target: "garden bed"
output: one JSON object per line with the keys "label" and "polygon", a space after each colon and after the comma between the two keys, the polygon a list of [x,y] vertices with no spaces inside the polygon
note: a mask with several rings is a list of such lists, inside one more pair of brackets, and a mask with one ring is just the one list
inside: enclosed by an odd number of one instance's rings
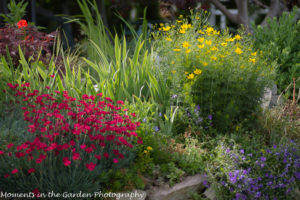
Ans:
{"label": "garden bed", "polygon": [[[291,88],[283,89],[282,104],[262,109],[261,104],[264,92],[283,76],[281,83],[286,83],[287,77],[283,73],[283,62],[270,61],[265,48],[257,44],[261,31],[256,29],[253,36],[239,30],[237,34],[216,30],[207,23],[207,13],[197,12],[185,18],[181,16],[174,22],[156,25],[151,33],[144,22],[143,34],[132,33],[135,37],[130,41],[123,36],[109,37],[99,15],[95,21],[88,17],[91,11],[85,1],[79,1],[86,18],[81,20],[79,24],[89,42],[83,43],[85,52],[77,55],[64,51],[59,43],[25,22],[7,25],[0,34],[6,33],[6,29],[17,35],[13,40],[0,40],[1,45],[10,46],[5,53],[1,52],[0,71],[0,177],[0,191],[15,194],[27,193],[48,198],[51,191],[58,195],[66,194],[69,199],[80,191],[87,194],[87,199],[112,199],[99,194],[125,194],[129,191],[147,191],[148,199],[192,199],[298,199],[300,180],[300,107],[297,95],[299,80],[295,78]],[[40,52],[47,47],[47,52],[55,43],[58,52],[40,57]],[[29,33],[39,35],[38,42],[26,37]],[[289,23],[293,31],[299,29],[299,23]],[[293,88],[293,96],[289,91]],[[286,21],[289,15],[284,15]]]}

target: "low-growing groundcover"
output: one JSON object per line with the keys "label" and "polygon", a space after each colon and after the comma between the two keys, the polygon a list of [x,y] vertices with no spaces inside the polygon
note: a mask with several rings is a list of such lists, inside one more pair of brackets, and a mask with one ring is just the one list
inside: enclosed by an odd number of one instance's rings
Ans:
{"label": "low-growing groundcover", "polygon": [[216,153],[216,158],[207,168],[208,176],[210,181],[221,199],[297,199],[299,196],[300,172],[300,153],[299,145],[293,141],[287,142],[289,143],[278,145],[274,145],[270,148],[253,150],[249,152],[243,149],[240,149],[233,145],[229,146],[221,144],[215,149]]}

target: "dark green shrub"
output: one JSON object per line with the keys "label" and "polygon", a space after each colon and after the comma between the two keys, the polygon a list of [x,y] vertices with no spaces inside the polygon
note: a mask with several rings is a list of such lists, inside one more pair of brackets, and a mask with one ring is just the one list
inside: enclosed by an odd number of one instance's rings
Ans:
{"label": "dark green shrub", "polygon": [[[291,13],[284,12],[280,18],[269,19],[265,27],[258,26],[254,26],[253,29],[254,46],[257,50],[262,51],[266,56],[270,62],[277,61],[278,65],[276,78],[276,83],[280,91],[282,91],[292,82],[292,78],[296,78],[300,77],[300,21],[296,22],[295,17],[297,12],[297,8]],[[286,97],[291,97],[292,93],[292,88],[286,93]],[[298,81],[296,88],[300,88],[300,84]]]}

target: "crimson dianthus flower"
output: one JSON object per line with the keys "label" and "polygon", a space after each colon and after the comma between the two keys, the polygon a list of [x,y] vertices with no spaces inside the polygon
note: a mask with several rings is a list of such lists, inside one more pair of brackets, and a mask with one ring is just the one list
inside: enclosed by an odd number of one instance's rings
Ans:
{"label": "crimson dianthus flower", "polygon": [[72,159],[75,160],[79,160],[80,158],[80,154],[75,152],[74,152],[72,156]]}
{"label": "crimson dianthus flower", "polygon": [[15,145],[11,143],[7,145],[7,149],[9,149]]}
{"label": "crimson dianthus flower", "polygon": [[99,160],[101,160],[101,155],[95,155],[95,158]]}
{"label": "crimson dianthus flower", "polygon": [[108,158],[109,156],[110,155],[106,152],[103,154],[105,158]]}
{"label": "crimson dianthus flower", "polygon": [[39,192],[38,188],[35,188],[33,191],[33,193],[35,197],[39,197],[40,196],[40,192]]}
{"label": "crimson dianthus flower", "polygon": [[31,168],[26,171],[30,174],[35,172],[35,168]]}
{"label": "crimson dianthus flower", "polygon": [[92,161],[91,163],[88,163],[87,162],[86,167],[89,171],[93,171],[95,169],[96,165],[96,163],[95,165]]}
{"label": "crimson dianthus flower", "polygon": [[14,174],[18,173],[19,170],[17,169],[13,169],[11,173]]}
{"label": "crimson dianthus flower", "polygon": [[67,158],[69,157],[64,157],[63,160],[63,162],[65,166],[69,166],[71,163],[71,161]]}

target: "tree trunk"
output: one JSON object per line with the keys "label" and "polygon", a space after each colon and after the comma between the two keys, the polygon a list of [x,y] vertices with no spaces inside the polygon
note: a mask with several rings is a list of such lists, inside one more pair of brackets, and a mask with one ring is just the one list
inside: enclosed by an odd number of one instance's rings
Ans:
{"label": "tree trunk", "polygon": [[105,26],[105,27],[109,27],[108,26],[106,11],[104,1],[105,0],[97,0],[98,9],[101,16],[103,22]]}
{"label": "tree trunk", "polygon": [[248,1],[246,0],[235,0],[237,7],[238,11],[237,22],[239,25],[243,25],[244,27],[247,32],[249,31],[249,27],[248,10]]}
{"label": "tree trunk", "polygon": [[238,25],[243,25],[246,31],[248,32],[249,30],[249,26],[248,9],[248,0],[235,0],[237,6],[238,14],[233,14],[218,0],[211,0],[212,3],[232,22]]}
{"label": "tree trunk", "polygon": [[263,26],[266,25],[267,21],[267,18],[270,18],[268,17],[272,18],[277,17],[280,13],[280,0],[271,0],[268,14],[266,16],[263,21],[261,25]]}

